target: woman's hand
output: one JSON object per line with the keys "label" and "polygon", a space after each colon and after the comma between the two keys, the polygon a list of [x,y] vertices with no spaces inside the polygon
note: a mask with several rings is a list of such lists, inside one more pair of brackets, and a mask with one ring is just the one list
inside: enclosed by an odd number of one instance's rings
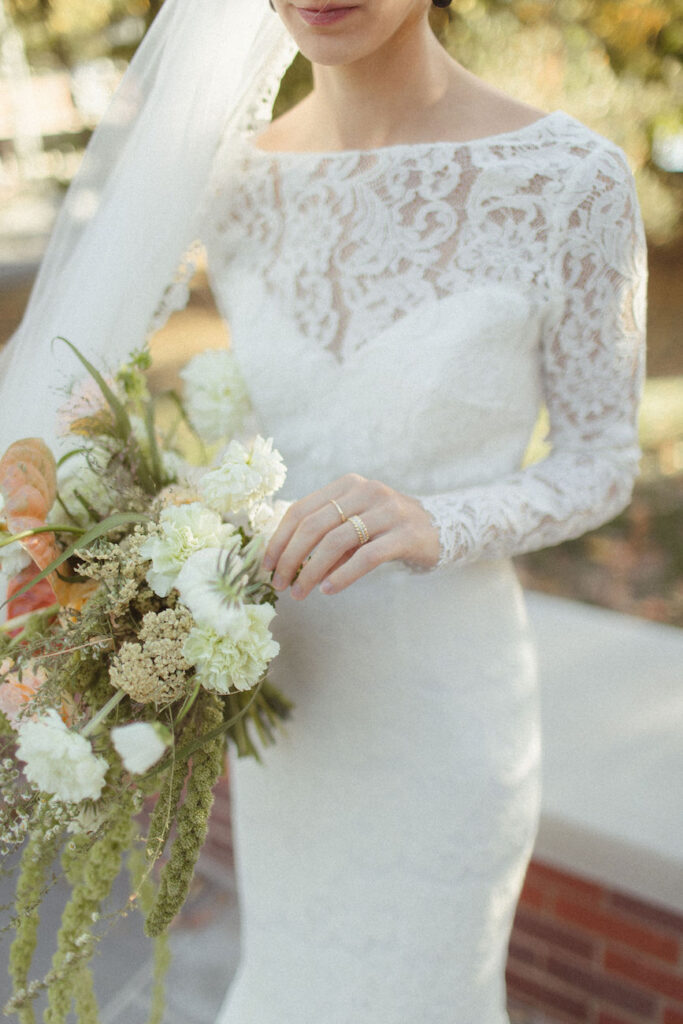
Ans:
{"label": "woman's hand", "polygon": [[[427,512],[416,499],[402,494],[379,482],[354,474],[349,474],[291,505],[268,545],[263,564],[267,571],[274,570],[273,585],[277,590],[284,590],[301,570],[291,590],[292,597],[303,600],[318,583],[325,594],[336,594],[382,563],[394,560],[404,560],[421,567],[432,568],[437,564],[440,552],[438,532]],[[354,525],[349,519],[358,515],[366,529],[370,539],[363,544]],[[344,522],[336,505],[346,518]]]}

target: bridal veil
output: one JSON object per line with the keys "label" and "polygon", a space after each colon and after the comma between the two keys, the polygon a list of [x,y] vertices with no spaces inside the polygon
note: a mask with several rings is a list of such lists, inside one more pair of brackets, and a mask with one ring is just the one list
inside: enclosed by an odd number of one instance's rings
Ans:
{"label": "bridal veil", "polygon": [[66,337],[99,366],[113,369],[132,351],[141,348],[184,254],[195,238],[205,190],[216,151],[230,133],[245,130],[274,96],[282,74],[295,53],[295,45],[265,0],[166,0],[131,63],[104,118],[91,139],[80,170],[67,193],[21,324],[0,358],[0,451],[17,438],[36,434],[55,444],[55,413],[69,380],[83,372],[66,346],[55,341],[56,336]]}

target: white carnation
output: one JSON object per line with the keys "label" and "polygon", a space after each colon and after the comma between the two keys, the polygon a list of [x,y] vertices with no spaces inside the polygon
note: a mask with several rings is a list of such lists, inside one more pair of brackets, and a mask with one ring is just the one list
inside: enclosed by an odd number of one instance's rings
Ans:
{"label": "white carnation", "polygon": [[237,441],[232,441],[225,452],[221,465],[217,469],[207,472],[200,480],[200,490],[207,504],[223,515],[230,515],[249,510],[279,489],[285,481],[286,471],[280,453],[272,448],[272,438],[265,440],[258,435],[248,449]]}
{"label": "white carnation", "polygon": [[273,640],[269,625],[275,613],[271,605],[245,605],[241,623],[228,636],[221,636],[209,628],[193,627],[184,645],[183,653],[187,661],[195,666],[199,680],[205,689],[224,694],[232,689],[247,690],[254,686],[279,650],[279,644]]}
{"label": "white carnation", "polygon": [[181,602],[187,607],[200,627],[209,627],[220,636],[241,628],[244,612],[242,604],[234,600],[234,584],[243,572],[244,564],[239,555],[214,548],[206,548],[190,556],[178,576],[176,583]]}
{"label": "white carnation", "polygon": [[160,597],[166,597],[175,584],[178,574],[191,554],[204,548],[227,548],[240,542],[233,525],[223,523],[219,515],[197,502],[183,505],[166,507],[160,515],[159,532],[150,536],[140,547],[141,556],[153,562],[146,578],[153,591]]}
{"label": "white carnation", "polygon": [[272,537],[292,502],[282,500],[278,500],[271,504],[269,501],[264,501],[252,507],[249,512],[249,524],[253,532],[267,540]]}
{"label": "white carnation", "polygon": [[138,722],[112,728],[110,735],[114,747],[121,758],[125,769],[132,774],[142,774],[160,760],[170,742],[169,731],[159,723],[150,723]]}
{"label": "white carnation", "polygon": [[98,800],[104,785],[108,765],[105,759],[94,754],[90,742],[83,736],[68,729],[56,711],[51,709],[36,720],[24,720],[17,729],[18,736],[17,757],[26,763],[25,774],[29,781],[36,784],[41,791],[53,794],[65,802],[79,802],[86,799]]}
{"label": "white carnation", "polygon": [[190,420],[200,437],[207,442],[212,443],[231,436],[239,429],[250,407],[246,386],[232,353],[226,350],[208,350],[194,357],[179,373],[184,382],[184,405]]}

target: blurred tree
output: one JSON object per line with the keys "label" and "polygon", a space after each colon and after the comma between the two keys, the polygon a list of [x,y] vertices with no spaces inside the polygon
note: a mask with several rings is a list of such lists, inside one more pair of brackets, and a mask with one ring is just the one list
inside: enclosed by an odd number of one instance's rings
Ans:
{"label": "blurred tree", "polygon": [[[131,56],[135,46],[161,6],[162,0],[6,0],[8,10],[15,23],[23,33],[28,53],[33,63],[43,63],[53,56],[65,66],[70,66],[80,60],[106,55]],[[141,19],[141,30],[127,42],[119,43],[116,33],[110,33],[110,28],[130,18]]]}

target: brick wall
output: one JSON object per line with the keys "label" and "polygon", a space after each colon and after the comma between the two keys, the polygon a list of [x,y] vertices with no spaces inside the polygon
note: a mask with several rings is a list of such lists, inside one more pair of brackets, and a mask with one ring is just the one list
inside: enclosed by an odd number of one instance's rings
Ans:
{"label": "brick wall", "polygon": [[[530,864],[515,920],[510,945],[507,978],[511,1007],[528,1009],[530,1014],[551,1024],[683,1024],[683,917],[535,860]],[[205,853],[224,868],[231,860],[229,792],[226,778],[218,786]]]}
{"label": "brick wall", "polygon": [[539,861],[531,861],[511,937],[507,976],[509,995],[514,1002],[547,1012],[552,1020],[572,1024],[683,1024],[683,917],[634,898],[626,894],[561,871]]}

